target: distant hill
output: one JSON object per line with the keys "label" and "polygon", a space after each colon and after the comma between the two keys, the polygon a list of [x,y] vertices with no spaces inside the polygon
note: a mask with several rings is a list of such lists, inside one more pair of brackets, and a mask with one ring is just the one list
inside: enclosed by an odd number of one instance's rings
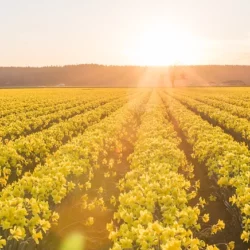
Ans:
{"label": "distant hill", "polygon": [[[62,67],[50,66],[52,67],[0,67],[0,87],[4,88],[17,87],[97,87],[126,87],[149,86],[171,86],[170,77],[171,71],[173,67],[150,67],[128,66],[108,66],[92,64],[84,64],[82,65],[70,65]],[[175,66],[176,75],[175,86],[250,86],[250,66],[217,66],[210,65],[206,66]]]}

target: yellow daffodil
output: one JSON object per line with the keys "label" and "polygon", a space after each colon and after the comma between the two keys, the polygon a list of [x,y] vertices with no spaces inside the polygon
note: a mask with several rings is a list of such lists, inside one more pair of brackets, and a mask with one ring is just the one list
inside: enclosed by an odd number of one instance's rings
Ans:
{"label": "yellow daffodil", "polygon": [[25,236],[24,230],[19,227],[16,226],[12,229],[10,229],[10,233],[14,239],[18,240],[17,241],[24,238]]}
{"label": "yellow daffodil", "polygon": [[202,218],[203,222],[207,223],[209,220],[209,214],[204,214]]}
{"label": "yellow daffodil", "polygon": [[39,244],[39,239],[42,239],[43,237],[42,233],[40,232],[42,231],[36,232],[36,231],[34,228],[32,231],[32,237],[36,243],[37,244]]}

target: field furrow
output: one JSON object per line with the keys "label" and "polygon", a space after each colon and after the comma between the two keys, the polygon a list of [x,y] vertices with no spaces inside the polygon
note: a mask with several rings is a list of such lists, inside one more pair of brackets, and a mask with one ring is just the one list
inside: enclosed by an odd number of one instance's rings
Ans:
{"label": "field furrow", "polygon": [[[88,189],[91,188],[91,182],[94,176],[93,170],[99,156],[103,151],[105,145],[110,146],[110,144],[115,143],[123,129],[125,124],[129,123],[129,117],[132,110],[146,100],[148,93],[139,95],[133,102],[133,100],[116,111],[111,115],[95,125],[88,128],[83,134],[78,136],[71,142],[62,147],[52,156],[47,159],[44,165],[36,167],[33,173],[27,173],[20,179],[2,190],[0,198],[0,219],[2,227],[1,234],[7,239],[16,229],[22,233],[19,242],[12,238],[7,243],[7,248],[11,245],[16,247],[12,249],[18,249],[26,241],[35,244],[34,240],[37,234],[44,233],[48,231],[52,224],[56,222],[58,218],[58,214],[54,211],[56,204],[60,204],[65,197],[77,187]],[[84,182],[72,182],[72,178],[84,176]]]}
{"label": "field furrow", "polygon": [[193,168],[188,163],[183,152],[178,147],[180,140],[177,136],[172,124],[166,118],[167,115],[159,97],[156,92],[151,98],[142,117],[142,122],[138,132],[138,139],[135,144],[135,150],[129,158],[131,163],[130,170],[119,184],[121,192],[117,211],[114,215],[113,221],[107,226],[110,231],[109,237],[113,242],[113,247],[110,249],[176,249],[187,248],[200,249],[205,247],[205,243],[197,238],[196,232],[199,231],[199,221],[202,215],[198,204],[194,206],[189,206],[188,202],[196,196],[197,186],[192,185],[188,177],[192,177]]}
{"label": "field furrow", "polygon": [[240,107],[236,105],[232,104],[229,104],[223,100],[225,99],[221,97],[220,100],[214,100],[208,97],[206,97],[202,95],[197,96],[195,95],[188,95],[184,93],[183,94],[184,98],[186,95],[187,97],[203,103],[213,107],[221,109],[222,111],[226,111],[231,114],[237,116],[241,118],[245,118],[249,120],[250,120],[250,108]]}
{"label": "field furrow", "polygon": [[63,109],[57,112],[36,117],[36,116],[26,119],[18,119],[18,116],[16,121],[8,123],[7,120],[4,126],[0,126],[0,137],[4,140],[15,140],[21,136],[25,136],[48,128],[52,125],[71,118],[75,116],[97,107],[123,95],[119,95],[111,96],[107,95],[103,98],[98,98],[95,96],[91,96],[88,102],[82,104],[72,108],[68,109]]}
{"label": "field furrow", "polygon": [[37,165],[44,163],[47,156],[55,152],[64,144],[83,132],[88,127],[98,122],[105,117],[109,115],[127,102],[128,96],[125,96],[112,101],[108,98],[106,100],[107,104],[103,104],[103,101],[98,101],[89,105],[93,110],[90,110],[80,115],[77,115],[68,120],[55,125],[46,130],[41,131],[19,139],[13,142],[11,141],[6,145],[0,145],[2,153],[1,162],[1,176],[0,180],[1,188],[16,180],[26,172],[30,171],[32,172]]}
{"label": "field furrow", "polygon": [[169,105],[168,106],[171,113],[178,123],[181,129],[187,138],[188,142],[193,146],[193,157],[206,166],[208,170],[208,176],[214,180],[218,185],[220,189],[220,195],[228,209],[235,217],[235,226],[239,225],[241,228],[241,239],[247,242],[250,234],[250,224],[248,208],[250,201],[249,189],[250,179],[250,153],[247,147],[237,142],[229,135],[223,132],[223,130],[218,127],[213,126],[191,111],[178,101],[167,95]]}
{"label": "field furrow", "polygon": [[194,99],[176,94],[173,95],[171,94],[174,98],[178,100],[183,104],[193,111],[200,115],[205,119],[209,121],[212,125],[219,126],[235,138],[235,140],[239,141],[240,142],[245,142],[248,146],[250,143],[250,121],[244,118],[240,118],[224,110],[222,110],[218,108],[213,107],[202,102],[197,101]]}

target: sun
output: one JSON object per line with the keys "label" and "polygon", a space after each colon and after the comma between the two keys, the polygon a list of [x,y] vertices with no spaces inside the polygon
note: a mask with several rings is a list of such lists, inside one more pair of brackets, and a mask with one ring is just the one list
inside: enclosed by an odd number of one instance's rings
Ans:
{"label": "sun", "polygon": [[139,65],[160,66],[178,64],[198,64],[200,60],[201,52],[199,41],[200,40],[196,38],[190,33],[179,29],[170,25],[154,25],[154,27],[149,27],[144,31],[140,34],[133,38],[134,40],[130,45],[130,46],[125,49],[123,53],[132,64]]}

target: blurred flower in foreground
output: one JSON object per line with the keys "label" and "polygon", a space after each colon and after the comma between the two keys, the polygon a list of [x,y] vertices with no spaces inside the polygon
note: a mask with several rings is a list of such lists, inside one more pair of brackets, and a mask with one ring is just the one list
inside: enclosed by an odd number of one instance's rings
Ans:
{"label": "blurred flower in foreground", "polygon": [[69,234],[63,241],[61,245],[60,250],[84,250],[85,248],[85,236],[80,233],[76,232]]}

